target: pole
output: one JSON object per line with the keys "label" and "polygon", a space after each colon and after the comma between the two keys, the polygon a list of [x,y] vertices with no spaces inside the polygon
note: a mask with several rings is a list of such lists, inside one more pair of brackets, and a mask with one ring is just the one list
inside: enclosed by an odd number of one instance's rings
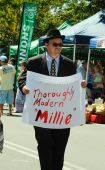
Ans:
{"label": "pole", "polygon": [[74,44],[73,57],[73,62],[75,62],[76,58],[76,39],[74,40]]}
{"label": "pole", "polygon": [[86,77],[86,82],[88,80],[88,76],[89,68],[90,57],[91,49],[89,47],[88,56],[88,60],[87,64]]}

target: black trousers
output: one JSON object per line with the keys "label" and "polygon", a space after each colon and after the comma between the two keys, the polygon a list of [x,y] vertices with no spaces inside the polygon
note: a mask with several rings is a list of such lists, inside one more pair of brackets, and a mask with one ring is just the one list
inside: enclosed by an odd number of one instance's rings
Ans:
{"label": "black trousers", "polygon": [[47,129],[38,127],[34,127],[35,131],[35,136],[38,144],[38,148],[39,158],[40,162],[41,170],[62,170],[63,167],[64,157],[65,150],[68,139],[70,133],[70,129]]}

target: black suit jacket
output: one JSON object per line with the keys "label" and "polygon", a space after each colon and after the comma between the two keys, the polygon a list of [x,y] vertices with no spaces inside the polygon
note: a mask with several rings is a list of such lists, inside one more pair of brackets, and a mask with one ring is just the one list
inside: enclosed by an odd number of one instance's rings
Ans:
{"label": "black suit jacket", "polygon": [[[18,82],[20,90],[22,91],[23,86],[26,85],[26,75],[27,71],[30,71],[46,75],[49,75],[49,72],[47,67],[46,54],[45,53],[38,56],[30,58],[27,63],[26,69],[21,76]],[[61,55],[60,58],[59,66],[58,71],[58,72],[57,76],[60,77],[70,76],[71,75],[76,74],[76,68],[74,63],[69,59]]]}

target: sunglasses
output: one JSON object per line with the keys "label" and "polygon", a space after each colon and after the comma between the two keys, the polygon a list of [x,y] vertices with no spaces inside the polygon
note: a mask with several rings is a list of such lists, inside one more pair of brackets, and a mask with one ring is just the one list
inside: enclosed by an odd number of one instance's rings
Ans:
{"label": "sunglasses", "polygon": [[63,43],[58,43],[52,42],[54,43],[49,43],[54,47],[62,47],[63,45]]}

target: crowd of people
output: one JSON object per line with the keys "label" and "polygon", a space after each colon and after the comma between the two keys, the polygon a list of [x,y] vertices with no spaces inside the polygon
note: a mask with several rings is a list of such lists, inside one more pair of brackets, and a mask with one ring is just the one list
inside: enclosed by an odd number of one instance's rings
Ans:
{"label": "crowd of people", "polygon": [[105,100],[105,69],[104,65],[105,67],[105,62],[103,61],[94,61],[96,62],[91,61],[89,65],[88,72],[88,74],[87,73],[87,63],[88,62],[84,61],[81,63],[77,64],[77,72],[80,72],[82,76],[83,79],[86,79],[86,73],[88,76],[87,77],[87,94],[86,92],[87,96],[86,94],[87,99],[90,104],[94,103],[95,99],[99,98],[103,98],[101,99]]}
{"label": "crowd of people", "polygon": [[[16,87],[16,61],[14,58],[10,58],[10,60],[8,60],[6,56],[1,56],[0,59],[0,115],[4,114],[3,113],[3,106],[6,102],[8,104],[9,108],[9,115],[13,115],[11,114],[14,106],[17,113],[21,113],[23,110],[25,100],[25,96],[18,87],[18,84]],[[104,102],[105,100],[105,66],[104,68],[105,62],[103,61],[95,61],[97,62],[91,61],[89,65],[88,71],[87,82],[86,98],[87,98],[89,104],[90,104],[94,103],[95,99],[100,98],[102,98]],[[81,73],[83,80],[87,79],[86,78],[87,70],[87,62],[86,60],[84,61],[77,61],[76,63],[77,73]],[[25,69],[26,65],[26,61],[22,61],[21,64],[21,68],[20,73],[18,77],[18,81]]]}

